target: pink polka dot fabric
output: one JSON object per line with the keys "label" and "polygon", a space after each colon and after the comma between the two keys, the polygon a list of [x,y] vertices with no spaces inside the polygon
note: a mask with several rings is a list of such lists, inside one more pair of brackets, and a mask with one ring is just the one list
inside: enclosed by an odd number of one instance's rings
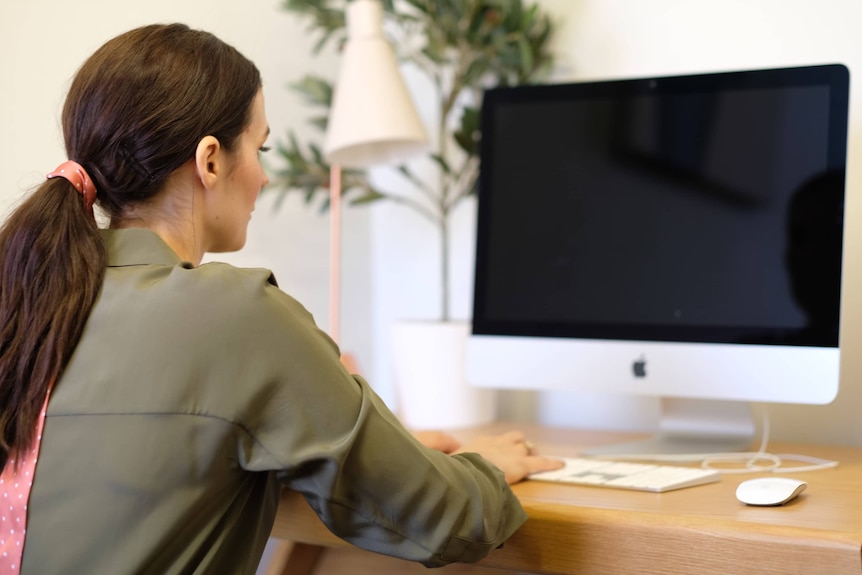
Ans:
{"label": "pink polka dot fabric", "polygon": [[16,465],[14,459],[8,460],[0,478],[0,575],[19,575],[26,531],[27,508],[39,451],[48,402],[47,395],[37,423],[36,437],[32,448],[25,458]]}

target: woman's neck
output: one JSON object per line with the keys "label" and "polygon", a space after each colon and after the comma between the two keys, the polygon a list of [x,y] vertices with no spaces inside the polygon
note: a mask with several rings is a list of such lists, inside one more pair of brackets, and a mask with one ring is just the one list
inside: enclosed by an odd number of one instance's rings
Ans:
{"label": "woman's neck", "polygon": [[194,169],[190,164],[174,172],[168,179],[162,190],[149,202],[135,206],[120,216],[111,219],[110,229],[138,228],[147,229],[155,233],[183,260],[198,266],[203,258],[205,251],[202,235],[203,225],[196,220],[200,210],[195,210],[196,198],[198,192],[193,174],[184,174],[189,169]]}

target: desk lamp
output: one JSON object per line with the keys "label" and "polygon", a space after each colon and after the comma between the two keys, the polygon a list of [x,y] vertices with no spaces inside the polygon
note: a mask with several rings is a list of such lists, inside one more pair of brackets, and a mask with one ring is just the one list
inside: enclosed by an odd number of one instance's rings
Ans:
{"label": "desk lamp", "polygon": [[383,33],[383,8],[379,0],[353,0],[348,5],[346,12],[348,38],[344,47],[341,67],[335,88],[323,153],[330,164],[330,287],[329,294],[330,336],[338,343],[340,334],[341,200],[341,167],[366,168],[377,165],[402,161],[427,149],[427,136],[398,69],[398,62],[394,52]]}

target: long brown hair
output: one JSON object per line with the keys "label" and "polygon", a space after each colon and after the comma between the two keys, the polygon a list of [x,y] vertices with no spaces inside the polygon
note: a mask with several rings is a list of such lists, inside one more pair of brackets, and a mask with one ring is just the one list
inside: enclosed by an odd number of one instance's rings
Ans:
{"label": "long brown hair", "polygon": [[[181,24],[147,26],[130,31],[107,42],[82,65],[72,83],[63,108],[63,131],[68,158],[82,164],[95,184],[98,204],[111,218],[120,218],[130,207],[156,196],[171,173],[194,157],[197,142],[211,134],[229,151],[250,121],[251,104],[261,84],[258,69],[237,51],[209,33],[192,30]],[[95,223],[83,207],[79,192],[62,177],[43,182],[12,214],[0,229],[0,468],[31,446],[36,422],[51,381],[58,381],[80,338],[103,281],[106,265],[106,249]]]}

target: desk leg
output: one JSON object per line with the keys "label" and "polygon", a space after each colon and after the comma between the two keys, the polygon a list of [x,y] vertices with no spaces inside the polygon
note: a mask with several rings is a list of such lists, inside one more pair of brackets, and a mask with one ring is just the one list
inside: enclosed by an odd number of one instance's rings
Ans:
{"label": "desk leg", "polygon": [[308,544],[282,541],[273,553],[266,575],[312,575],[319,559],[325,548],[320,546]]}

